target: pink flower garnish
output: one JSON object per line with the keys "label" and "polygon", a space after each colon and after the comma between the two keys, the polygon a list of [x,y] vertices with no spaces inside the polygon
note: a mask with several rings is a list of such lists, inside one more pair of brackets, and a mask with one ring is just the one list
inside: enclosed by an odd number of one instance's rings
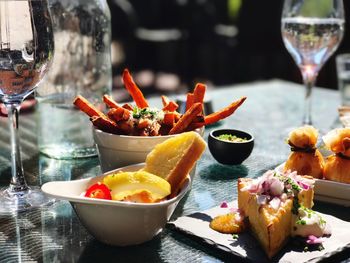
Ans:
{"label": "pink flower garnish", "polygon": [[322,244],[324,242],[324,238],[320,237],[317,237],[313,235],[310,235],[306,241],[307,244]]}
{"label": "pink flower garnish", "polygon": [[221,202],[223,203],[220,205],[220,208],[228,208],[228,206],[227,202],[223,201],[225,202]]}

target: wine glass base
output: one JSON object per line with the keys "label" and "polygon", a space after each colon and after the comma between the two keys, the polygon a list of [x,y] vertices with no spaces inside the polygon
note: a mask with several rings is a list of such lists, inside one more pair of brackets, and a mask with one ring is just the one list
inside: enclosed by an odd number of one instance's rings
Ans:
{"label": "wine glass base", "polygon": [[38,208],[50,205],[54,203],[54,199],[47,196],[41,191],[40,187],[33,186],[29,188],[29,190],[23,192],[15,193],[8,190],[8,188],[0,188],[0,215],[8,214],[12,214],[18,212],[23,212],[31,209]]}

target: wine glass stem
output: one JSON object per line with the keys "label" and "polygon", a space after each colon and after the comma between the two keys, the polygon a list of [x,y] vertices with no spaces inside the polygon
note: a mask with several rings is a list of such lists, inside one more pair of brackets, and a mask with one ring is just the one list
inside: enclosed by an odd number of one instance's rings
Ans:
{"label": "wine glass stem", "polygon": [[312,125],[312,120],[311,113],[312,109],[311,98],[312,88],[314,85],[314,81],[312,80],[306,80],[305,83],[306,88],[305,103],[304,109],[303,124],[306,125]]}
{"label": "wine glass stem", "polygon": [[23,169],[20,152],[20,144],[18,132],[18,116],[20,107],[20,103],[5,103],[8,113],[8,119],[11,137],[11,150],[12,176],[10,185],[8,191],[13,194],[14,194],[26,191],[29,189],[26,183],[24,175]]}

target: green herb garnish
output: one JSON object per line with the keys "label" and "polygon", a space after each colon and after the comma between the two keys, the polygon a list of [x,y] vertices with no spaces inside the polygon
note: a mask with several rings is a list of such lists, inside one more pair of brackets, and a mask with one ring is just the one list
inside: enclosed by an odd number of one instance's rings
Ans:
{"label": "green herb garnish", "polygon": [[[302,190],[302,188],[292,179],[288,177],[284,176],[281,175],[276,172],[275,171],[274,176],[278,177],[278,179],[286,185],[290,185],[292,189],[298,192]],[[285,187],[286,191],[287,193],[288,191],[287,187],[286,189]]]}
{"label": "green herb garnish", "polygon": [[[311,209],[304,207],[306,206],[300,205],[298,209],[300,209],[304,211],[305,212],[307,217],[310,218],[313,216],[311,215],[317,215],[318,219],[319,219],[319,223],[321,226],[326,224],[326,222],[322,217],[322,216],[318,214],[314,211]],[[304,223],[300,222],[304,220],[299,220],[295,222],[297,223],[295,224],[300,224],[304,225],[302,224]]]}
{"label": "green herb garnish", "polygon": [[318,249],[320,251],[324,250],[324,248],[323,244],[319,244]]}
{"label": "green herb garnish", "polygon": [[326,223],[326,222],[320,215],[320,223],[321,225],[325,225]]}
{"label": "green herb garnish", "polygon": [[245,142],[249,140],[245,138],[241,138],[237,136],[230,134],[222,134],[216,137],[217,138],[220,140],[232,142]]}
{"label": "green herb garnish", "polygon": [[287,184],[290,184],[293,190],[296,190],[298,192],[302,190],[302,188],[290,178],[287,178],[286,180]]}
{"label": "green herb garnish", "polygon": [[293,200],[293,204],[292,213],[296,215],[298,215],[298,210],[300,207],[299,201],[297,196],[294,196]]}
{"label": "green herb garnish", "polygon": [[[296,215],[298,214],[298,210],[300,206],[298,198],[298,194],[302,189],[294,180],[288,177],[282,175],[276,172],[274,174],[275,178],[276,177],[282,182],[285,184],[284,191],[288,196],[293,196],[293,204],[292,213]],[[286,187],[289,186],[291,187]]]}
{"label": "green herb garnish", "polygon": [[232,237],[232,238],[236,240],[237,238],[238,240],[238,235],[237,234],[233,234]]}
{"label": "green herb garnish", "polygon": [[306,225],[306,221],[302,219],[298,220],[297,219],[296,224],[302,225]]}
{"label": "green herb garnish", "polygon": [[[309,246],[311,247],[307,246],[305,246],[303,250],[305,252],[307,252],[311,249],[309,248],[314,249],[315,247],[314,245]],[[324,246],[322,244],[318,244],[318,246],[316,248],[319,252],[320,251],[324,250]]]}
{"label": "green herb garnish", "polygon": [[137,107],[134,107],[133,110],[133,118],[138,119],[143,118],[147,118],[154,119],[157,115],[157,111],[149,108],[145,108],[141,109]]}

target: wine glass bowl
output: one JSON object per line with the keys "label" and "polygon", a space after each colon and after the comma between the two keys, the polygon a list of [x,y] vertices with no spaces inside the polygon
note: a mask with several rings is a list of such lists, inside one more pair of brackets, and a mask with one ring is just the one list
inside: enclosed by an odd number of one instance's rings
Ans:
{"label": "wine glass bowl", "polygon": [[32,92],[32,91],[42,79],[50,66],[52,61],[54,47],[51,20],[47,6],[47,0],[30,0],[24,1],[14,0],[0,1],[0,11],[1,9],[0,24],[1,28],[0,33],[0,95],[2,95],[4,101],[21,101]]}
{"label": "wine glass bowl", "polygon": [[311,111],[311,90],[315,83],[318,73],[324,64],[335,51],[339,45],[342,39],[344,30],[344,17],[343,4],[342,0],[285,0],[283,8],[281,28],[283,41],[287,49],[295,61],[302,74],[303,81],[306,87],[305,105],[303,121],[303,124],[312,124]]}
{"label": "wine glass bowl", "polygon": [[51,17],[49,12],[47,0],[8,0],[4,1],[0,1],[0,96],[8,112],[8,119],[11,138],[11,170],[12,176],[9,188],[0,189],[0,214],[16,211],[21,211],[46,204],[51,201],[38,188],[28,187],[25,180],[21,159],[18,130],[18,116],[21,102],[32,92],[43,78],[51,65],[54,51],[54,46]]}

